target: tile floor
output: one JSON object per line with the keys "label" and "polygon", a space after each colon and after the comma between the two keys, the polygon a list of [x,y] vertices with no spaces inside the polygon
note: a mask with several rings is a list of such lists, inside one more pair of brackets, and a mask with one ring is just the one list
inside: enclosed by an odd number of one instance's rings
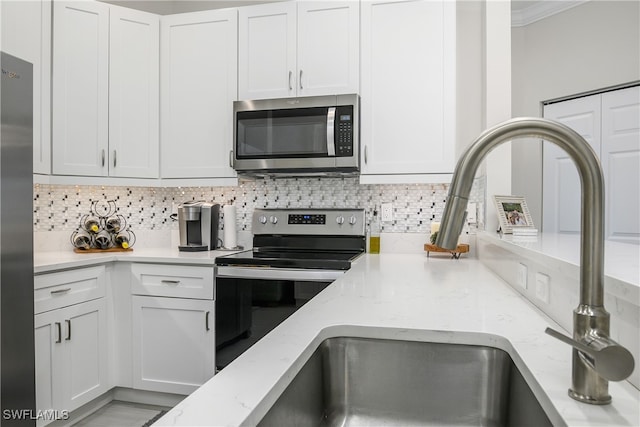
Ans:
{"label": "tile floor", "polygon": [[170,409],[165,407],[137,404],[119,401],[112,401],[92,414],[85,418],[74,424],[73,427],[142,427],[150,420],[160,413],[161,411]]}

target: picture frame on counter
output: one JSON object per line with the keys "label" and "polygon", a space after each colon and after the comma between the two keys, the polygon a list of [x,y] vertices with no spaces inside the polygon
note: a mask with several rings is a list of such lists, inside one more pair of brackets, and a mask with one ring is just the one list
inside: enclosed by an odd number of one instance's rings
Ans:
{"label": "picture frame on counter", "polygon": [[514,229],[518,229],[535,228],[525,199],[523,196],[503,195],[494,195],[494,200],[499,220],[501,233],[512,234]]}

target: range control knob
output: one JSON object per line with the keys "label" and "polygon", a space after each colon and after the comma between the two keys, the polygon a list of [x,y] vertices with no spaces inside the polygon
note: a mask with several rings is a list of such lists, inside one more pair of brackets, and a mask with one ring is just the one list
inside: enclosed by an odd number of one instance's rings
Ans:
{"label": "range control knob", "polygon": [[340,225],[344,224],[345,218],[341,215],[336,218],[336,223]]}
{"label": "range control knob", "polygon": [[276,223],[277,225],[278,220],[279,219],[275,216],[271,216],[270,218],[270,222],[275,225]]}
{"label": "range control knob", "polygon": [[357,221],[357,218],[356,217],[352,215],[349,219],[349,224],[351,225],[355,225]]}
{"label": "range control knob", "polygon": [[267,217],[264,215],[260,215],[258,219],[258,221],[262,224],[266,224],[267,222]]}

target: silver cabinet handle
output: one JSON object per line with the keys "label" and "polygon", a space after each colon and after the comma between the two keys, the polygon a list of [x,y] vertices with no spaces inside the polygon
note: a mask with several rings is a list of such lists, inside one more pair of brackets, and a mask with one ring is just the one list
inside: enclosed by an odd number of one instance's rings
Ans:
{"label": "silver cabinet handle", "polygon": [[55,324],[57,331],[57,337],[55,343],[61,343],[62,340],[61,335],[61,323],[59,322],[55,322]]}
{"label": "silver cabinet handle", "polygon": [[106,154],[104,149],[102,149],[101,154],[101,164],[103,168],[105,165]]}
{"label": "silver cabinet handle", "polygon": [[229,165],[232,169],[233,167],[234,151],[232,150],[230,150],[229,155]]}
{"label": "silver cabinet handle", "polygon": [[117,156],[116,158],[117,153],[115,149],[113,151],[113,163],[114,169],[117,165]]}
{"label": "silver cabinet handle", "polygon": [[366,145],[364,148],[364,161],[366,165],[368,161],[368,148]]}
{"label": "silver cabinet handle", "polygon": [[49,292],[53,295],[65,293],[69,292],[72,289],[70,288],[62,288],[64,289],[60,289],[51,291]]}
{"label": "silver cabinet handle", "polygon": [[335,157],[336,153],[335,152],[335,142],[334,137],[335,121],[336,107],[329,107],[327,113],[327,126],[326,130],[327,144],[327,155],[330,157]]}
{"label": "silver cabinet handle", "polygon": [[299,74],[299,87],[302,91],[303,87],[303,84],[302,79],[303,71],[304,70],[300,69]]}
{"label": "silver cabinet handle", "polygon": [[289,89],[290,91],[293,90],[292,83],[292,73],[293,75],[292,71],[289,71],[289,79],[288,77]]}
{"label": "silver cabinet handle", "polygon": [[207,311],[205,315],[205,325],[206,331],[210,331],[209,319],[210,315],[210,311]]}
{"label": "silver cabinet handle", "polygon": [[161,283],[171,285],[177,285],[181,282],[178,280],[161,280]]}
{"label": "silver cabinet handle", "polygon": [[65,339],[65,340],[70,341],[71,339],[71,323],[70,319],[65,320],[65,321],[67,325],[67,336]]}

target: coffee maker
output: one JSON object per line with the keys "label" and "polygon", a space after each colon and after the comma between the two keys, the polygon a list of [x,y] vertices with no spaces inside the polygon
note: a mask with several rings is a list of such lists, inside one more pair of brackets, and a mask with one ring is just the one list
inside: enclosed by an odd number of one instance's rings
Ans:
{"label": "coffee maker", "polygon": [[219,221],[220,205],[206,202],[199,201],[197,202],[187,202],[183,203],[178,206],[179,235],[180,241],[179,250],[191,252],[213,250],[219,247],[218,231]]}

